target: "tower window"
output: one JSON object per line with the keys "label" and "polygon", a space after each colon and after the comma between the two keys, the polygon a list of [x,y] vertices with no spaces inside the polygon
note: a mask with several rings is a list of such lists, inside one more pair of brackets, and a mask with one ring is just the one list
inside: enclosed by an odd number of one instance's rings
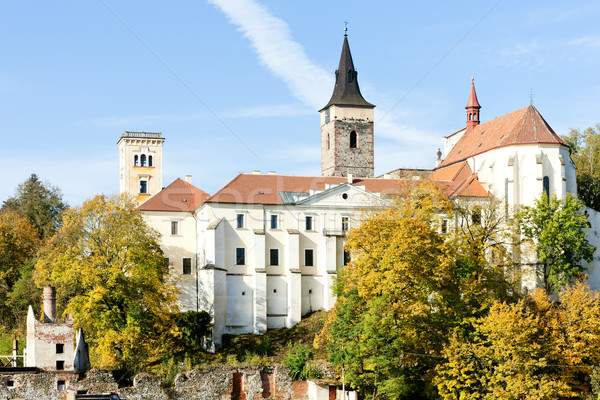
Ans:
{"label": "tower window", "polygon": [[141,167],[145,167],[146,165],[146,155],[142,154],[140,157],[140,161]]}
{"label": "tower window", "polygon": [[60,354],[64,353],[64,344],[60,344],[58,342],[56,345],[56,354]]}
{"label": "tower window", "polygon": [[329,123],[330,121],[330,110],[329,108],[325,110],[325,123]]}
{"label": "tower window", "polygon": [[354,130],[350,132],[350,148],[357,148],[357,134]]}
{"label": "tower window", "polygon": [[327,145],[327,150],[330,150],[330,136],[328,133],[327,138],[327,142],[326,147]]}
{"label": "tower window", "polygon": [[149,156],[148,157],[148,166],[151,167],[153,166],[153,156],[151,155]]}
{"label": "tower window", "polygon": [[190,275],[191,273],[191,258],[183,258],[183,266],[182,271],[184,275]]}
{"label": "tower window", "polygon": [[[56,370],[64,370],[64,365],[65,361],[59,360],[61,361],[56,361]],[[63,390],[65,389],[60,389],[59,387],[59,390]],[[61,380],[60,382],[59,380],[59,386],[60,384]],[[64,387],[64,382],[63,385]]]}
{"label": "tower window", "polygon": [[147,192],[147,181],[145,180],[140,180],[140,184],[139,193],[142,194],[148,193]]}
{"label": "tower window", "polygon": [[314,250],[312,249],[305,249],[304,254],[304,265],[307,266],[314,266]]}
{"label": "tower window", "polygon": [[543,193],[546,197],[546,199],[549,203],[550,191],[550,183],[549,178],[548,176],[544,176],[543,181]]}
{"label": "tower window", "polygon": [[238,265],[245,265],[245,248],[236,248],[236,257],[235,264]]}
{"label": "tower window", "polygon": [[138,166],[139,162],[139,157],[138,155],[134,155],[134,166]]}
{"label": "tower window", "polygon": [[279,265],[279,249],[270,249],[269,256],[269,263],[271,266],[275,266]]}

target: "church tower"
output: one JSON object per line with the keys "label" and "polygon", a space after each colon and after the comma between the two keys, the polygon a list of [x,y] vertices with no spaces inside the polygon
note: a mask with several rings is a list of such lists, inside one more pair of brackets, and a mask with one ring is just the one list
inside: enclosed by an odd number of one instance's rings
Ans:
{"label": "church tower", "polygon": [[478,102],[475,90],[474,83],[474,79],[472,76],[471,81],[472,81],[468,103],[465,108],[466,109],[467,117],[466,130],[465,134],[469,133],[473,130],[475,126],[479,125],[480,121],[480,117],[479,116],[481,107]]}
{"label": "church tower", "polygon": [[162,150],[164,139],[160,133],[144,132],[131,132],[125,131],[118,141],[119,153],[120,179],[120,193],[128,193],[135,197],[140,205],[162,189]]}
{"label": "church tower", "polygon": [[373,123],[374,105],[366,101],[361,94],[357,79],[357,72],[354,67],[346,33],[345,33],[339,66],[335,73],[336,79],[332,96],[327,105],[320,110],[321,119],[322,171],[322,176],[347,176],[351,174],[356,177],[374,177],[374,152],[373,147],[374,127]]}

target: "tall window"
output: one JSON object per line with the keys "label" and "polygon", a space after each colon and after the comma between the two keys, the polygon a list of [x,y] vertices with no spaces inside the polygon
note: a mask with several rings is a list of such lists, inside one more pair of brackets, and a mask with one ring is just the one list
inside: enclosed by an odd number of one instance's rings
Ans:
{"label": "tall window", "polygon": [[446,219],[442,219],[441,224],[441,233],[445,234],[446,233],[447,233],[448,224],[448,220]]}
{"label": "tall window", "polygon": [[236,219],[236,227],[239,228],[244,228],[244,214],[237,214]]}
{"label": "tall window", "polygon": [[191,258],[183,258],[183,267],[182,271],[184,275],[190,275],[191,273],[192,266],[191,265]]}
{"label": "tall window", "polygon": [[550,194],[550,183],[549,178],[548,176],[544,176],[543,181],[543,192],[546,197],[548,202],[549,202]]}
{"label": "tall window", "polygon": [[146,165],[146,155],[142,154],[140,157],[140,161],[141,167],[145,167]]}
{"label": "tall window", "polygon": [[150,155],[148,157],[148,166],[151,167],[153,166],[153,157],[154,156]]}
{"label": "tall window", "polygon": [[306,216],[305,219],[305,229],[306,231],[310,231],[314,230],[313,223],[313,216]]}
{"label": "tall window", "polygon": [[235,264],[238,265],[245,265],[245,248],[236,248],[236,257]]}
{"label": "tall window", "polygon": [[349,147],[352,148],[357,148],[357,135],[356,131],[351,131],[350,134],[350,143]]}
{"label": "tall window", "polygon": [[144,194],[147,193],[147,181],[145,180],[140,180],[140,185],[139,192],[140,194]]}
{"label": "tall window", "polygon": [[278,229],[278,215],[276,214],[272,214],[270,217],[270,228],[273,229]]}
{"label": "tall window", "polygon": [[138,155],[134,155],[134,166],[138,166],[139,162],[139,157]]}
{"label": "tall window", "polygon": [[343,216],[342,219],[342,230],[345,232],[349,230],[349,217],[345,216]]}
{"label": "tall window", "polygon": [[279,265],[279,249],[270,249],[269,254],[269,265],[275,266]]}
{"label": "tall window", "polygon": [[171,221],[171,235],[178,235],[179,233],[178,225],[178,221]]}
{"label": "tall window", "polygon": [[304,254],[304,265],[307,266],[314,266],[314,250],[312,249],[305,249]]}
{"label": "tall window", "polygon": [[343,256],[343,265],[345,266],[349,264],[351,260],[351,256],[349,251],[345,250],[344,249]]}

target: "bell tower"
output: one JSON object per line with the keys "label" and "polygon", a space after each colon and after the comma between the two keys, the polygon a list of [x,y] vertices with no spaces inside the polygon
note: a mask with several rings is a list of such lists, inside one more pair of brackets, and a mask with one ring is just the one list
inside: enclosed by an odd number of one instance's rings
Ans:
{"label": "bell tower", "polygon": [[161,133],[143,132],[131,132],[125,131],[120,138],[118,142],[119,151],[120,181],[120,193],[129,193],[141,204],[157,193],[162,189],[162,151],[164,139]]}
{"label": "bell tower", "polygon": [[356,177],[374,177],[374,158],[373,143],[374,131],[373,118],[375,106],[364,99],[360,91],[357,79],[357,72],[354,67],[347,37],[346,27],[341,56],[338,68],[335,72],[336,80],[332,96],[327,105],[320,110],[321,119],[322,171],[322,176],[347,176],[351,174]]}
{"label": "bell tower", "polygon": [[465,135],[471,132],[475,126],[479,125],[480,121],[480,110],[481,106],[479,105],[474,85],[474,79],[472,76],[471,81],[471,86],[469,98],[468,103],[465,108],[467,113],[466,130]]}

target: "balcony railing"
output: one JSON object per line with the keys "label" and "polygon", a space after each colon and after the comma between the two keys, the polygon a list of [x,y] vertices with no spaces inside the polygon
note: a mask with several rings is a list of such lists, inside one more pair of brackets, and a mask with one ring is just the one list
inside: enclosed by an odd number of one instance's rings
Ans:
{"label": "balcony railing", "polygon": [[323,235],[326,236],[344,236],[347,234],[347,230],[341,228],[335,229],[330,229],[327,228],[323,229]]}
{"label": "balcony railing", "polygon": [[133,132],[125,131],[122,137],[143,138],[145,138],[160,139],[162,135],[160,132],[156,133],[157,132]]}

